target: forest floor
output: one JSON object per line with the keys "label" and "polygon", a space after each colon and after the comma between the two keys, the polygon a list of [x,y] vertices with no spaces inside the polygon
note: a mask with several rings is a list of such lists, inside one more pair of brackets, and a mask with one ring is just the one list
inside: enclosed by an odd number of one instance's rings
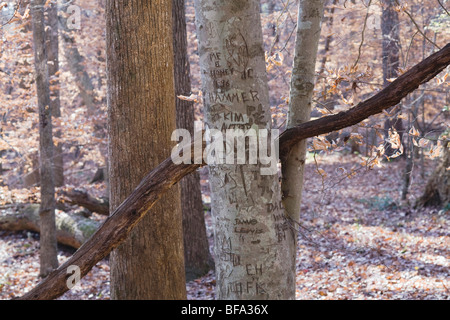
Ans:
{"label": "forest floor", "polygon": [[[307,163],[298,249],[296,298],[300,300],[337,299],[390,299],[413,300],[423,299],[450,300],[450,244],[449,211],[430,208],[413,209],[414,200],[421,194],[426,180],[421,179],[421,169],[415,165],[412,174],[412,182],[407,201],[399,201],[405,161],[401,159],[388,163],[383,163],[383,167],[367,170],[357,164],[356,156],[335,154],[327,157],[309,158]],[[30,232],[0,232],[0,299],[9,299],[22,295],[38,283],[39,257],[38,250],[39,246],[38,235]],[[105,259],[99,263],[82,279],[80,284],[59,299],[109,299],[109,261]],[[215,299],[215,274],[211,272],[206,276],[187,283],[188,299],[195,300]],[[62,263],[72,255],[73,249],[59,248],[59,262]],[[205,168],[201,170],[205,204],[209,201]],[[425,160],[425,179],[434,168],[436,162]],[[207,231],[212,244],[211,214],[207,213]],[[359,167],[353,177],[347,179],[343,173]],[[328,174],[324,179],[317,173],[318,166]]]}

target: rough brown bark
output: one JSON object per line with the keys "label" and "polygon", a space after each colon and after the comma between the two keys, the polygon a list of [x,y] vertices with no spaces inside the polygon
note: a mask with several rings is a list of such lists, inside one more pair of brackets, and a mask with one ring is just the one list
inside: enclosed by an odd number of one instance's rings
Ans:
{"label": "rough brown bark", "polygon": [[[67,268],[72,265],[76,265],[80,267],[81,276],[85,276],[95,264],[106,256],[115,248],[124,241],[136,225],[150,210],[163,194],[184,177],[199,168],[202,164],[185,164],[175,165],[169,157],[147,175],[146,175],[139,185],[121,205],[117,207],[111,215],[91,238],[68,260],[33,289],[19,299],[55,299],[69,290],[66,284]],[[429,57],[410,69],[387,87],[372,97],[347,111],[308,122],[287,130],[280,137],[280,153],[285,157],[291,147],[301,140],[318,135],[324,134],[356,124],[368,117],[396,104],[420,85],[432,79],[450,64],[450,43],[443,48]]]}
{"label": "rough brown bark", "polygon": [[[110,205],[112,213],[123,202],[139,183],[148,171],[170,155],[173,144],[170,139],[173,131],[176,127],[173,64],[172,23],[172,0],[133,0],[129,1],[111,0],[106,3],[108,78],[108,121],[110,137],[109,141]],[[111,255],[111,298],[116,299],[186,299],[181,207],[178,185],[152,209],[152,214],[145,217],[136,227],[127,239]]]}
{"label": "rough brown bark", "polygon": [[50,105],[50,99],[47,56],[45,40],[44,0],[33,0],[31,4],[34,49],[35,55],[35,74],[38,102],[39,115],[40,177],[41,184],[40,188],[41,194],[40,219],[41,226],[40,249],[40,276],[45,277],[54,269],[58,266],[56,233],[55,220],[55,211],[56,203],[54,195],[55,191],[53,171],[53,147],[52,124],[52,115]]}
{"label": "rough brown bark", "polygon": [[[56,215],[56,236],[58,243],[77,249],[92,236],[99,227],[100,223],[94,220],[78,215],[71,215],[61,212]],[[39,204],[30,204],[20,209],[14,208],[9,212],[2,212],[0,215],[0,230],[7,231],[19,231],[26,230],[40,233]]]}
{"label": "rough brown bark", "polygon": [[[184,253],[185,260],[186,280],[189,281],[205,274],[213,268],[213,261],[209,249],[209,245],[206,233],[205,217],[201,193],[200,178],[198,171],[184,178],[180,182],[183,221]],[[190,96],[191,92],[190,67],[187,52],[187,42],[185,8],[185,0],[173,0],[173,26],[174,66],[175,90],[176,95]],[[194,123],[195,119],[193,102],[176,98],[176,114],[177,128],[186,129],[190,132],[192,137],[194,133]]]}

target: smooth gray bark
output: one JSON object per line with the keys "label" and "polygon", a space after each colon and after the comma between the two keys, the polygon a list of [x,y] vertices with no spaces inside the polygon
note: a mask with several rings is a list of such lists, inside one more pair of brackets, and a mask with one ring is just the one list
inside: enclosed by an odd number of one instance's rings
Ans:
{"label": "smooth gray bark", "polygon": [[[295,256],[290,248],[295,245],[294,233],[289,227],[282,208],[278,174],[264,175],[260,172],[264,164],[250,164],[248,155],[245,164],[209,164],[209,172],[214,230],[216,266],[217,299],[295,299]],[[253,0],[227,1],[195,0],[197,34],[199,41],[199,51],[206,126],[224,133],[229,129],[241,129],[246,132],[250,129],[257,131],[271,128],[271,119],[260,15],[259,1]],[[250,141],[244,148],[249,152]],[[220,155],[219,145],[215,153]],[[232,152],[240,148],[231,147]]]}
{"label": "smooth gray bark", "polygon": [[[294,62],[292,71],[287,128],[291,128],[310,120],[310,116],[312,107],[312,99],[315,82],[315,68],[323,14],[324,0],[300,0],[298,13],[297,34],[295,46],[295,51]],[[292,220],[299,224],[300,214],[300,207],[302,196],[303,182],[306,154],[306,144],[307,140],[303,140],[293,147],[285,163],[283,163],[283,175],[282,184],[283,202],[285,210]]]}

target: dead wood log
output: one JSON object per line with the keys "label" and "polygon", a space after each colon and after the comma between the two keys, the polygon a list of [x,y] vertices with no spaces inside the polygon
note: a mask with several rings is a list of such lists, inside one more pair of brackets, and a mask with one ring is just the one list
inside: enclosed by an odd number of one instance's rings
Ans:
{"label": "dead wood log", "polygon": [[[134,227],[150,210],[160,197],[182,178],[199,168],[202,164],[185,164],[175,165],[169,157],[144,177],[140,184],[133,192],[111,215],[88,241],[69,259],[34,288],[18,299],[26,300],[31,299],[49,300],[57,298],[69,290],[66,282],[70,272],[69,266],[78,266],[82,277],[86,275],[96,263],[105,257],[125,239]],[[308,122],[287,130],[281,135],[279,140],[281,161],[288,155],[289,151],[295,144],[304,139],[342,129],[349,126],[354,125],[369,117],[397,104],[400,100],[424,83],[436,76],[450,64],[450,43],[443,48],[430,56],[406,72],[377,94],[347,111]],[[191,149],[193,150],[194,142]]]}
{"label": "dead wood log", "polygon": [[[62,244],[77,249],[92,236],[99,227],[100,223],[94,220],[77,215],[69,215],[63,212],[58,212],[56,215],[57,241]],[[0,230],[7,231],[19,231],[26,230],[40,233],[39,212],[39,204],[30,204],[16,210],[4,210],[0,211]]]}
{"label": "dead wood log", "polygon": [[108,199],[103,199],[91,196],[86,191],[72,188],[61,192],[64,197],[63,201],[72,205],[82,206],[92,212],[95,212],[99,214],[109,216],[109,203]]}

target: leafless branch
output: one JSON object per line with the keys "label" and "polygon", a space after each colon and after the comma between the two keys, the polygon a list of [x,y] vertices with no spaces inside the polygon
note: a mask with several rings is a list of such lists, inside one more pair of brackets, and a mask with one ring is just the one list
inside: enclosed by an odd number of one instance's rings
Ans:
{"label": "leafless branch", "polygon": [[9,20],[5,23],[0,26],[2,27],[10,23],[16,15],[19,9],[21,4],[21,0],[19,0],[18,5],[17,3],[17,7],[14,12],[14,13]]}
{"label": "leafless branch", "polygon": [[442,1],[438,0],[437,1],[439,4],[447,14],[448,15],[450,15],[449,11],[447,10],[441,2]]}
{"label": "leafless branch", "polygon": [[371,2],[373,0],[370,0],[367,6],[366,16],[365,16],[363,28],[361,35],[361,41],[358,50],[358,56],[353,66],[354,69],[357,65],[361,56],[361,52],[364,41],[364,36],[368,19]]}
{"label": "leafless branch", "polygon": [[[410,13],[405,9],[403,11],[406,13],[417,29],[417,30],[425,39],[436,47],[436,48],[441,49],[441,47],[437,45],[437,44],[427,37]],[[398,6],[400,6],[400,5],[398,1],[399,0],[395,0]]]}

